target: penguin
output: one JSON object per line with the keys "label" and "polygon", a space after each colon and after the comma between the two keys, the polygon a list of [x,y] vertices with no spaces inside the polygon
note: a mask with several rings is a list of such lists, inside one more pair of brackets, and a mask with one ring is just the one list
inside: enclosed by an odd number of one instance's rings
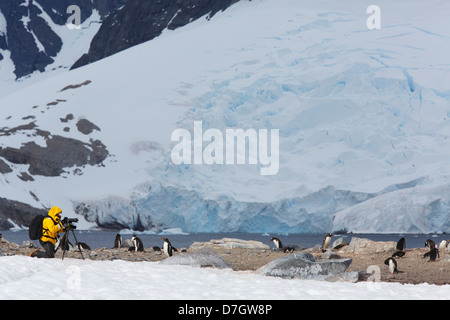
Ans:
{"label": "penguin", "polygon": [[81,242],[78,242],[74,244],[78,247],[79,251],[86,250],[91,250],[90,246],[85,243]]}
{"label": "penguin", "polygon": [[435,242],[433,240],[429,239],[427,241],[426,239],[425,246],[426,248],[427,246],[430,250],[435,248]]}
{"label": "penguin", "polygon": [[142,242],[140,238],[139,238],[134,234],[133,233],[132,240],[132,241],[134,245],[134,251],[138,252],[142,252],[144,251],[144,247]]}
{"label": "penguin", "polygon": [[322,252],[326,252],[329,248],[331,243],[331,238],[334,236],[330,233],[328,233],[323,240],[322,248]]}
{"label": "penguin", "polygon": [[442,240],[439,245],[439,249],[444,250],[446,249],[448,245],[448,241],[446,240]]}
{"label": "penguin", "polygon": [[390,273],[393,274],[395,273],[398,274],[397,264],[396,260],[392,257],[388,258],[384,261],[385,266],[386,265],[388,265]]}
{"label": "penguin", "polygon": [[69,242],[68,238],[64,240],[64,237],[62,237],[62,238],[58,235],[56,239],[55,246],[55,252],[59,249],[67,251],[69,251],[74,247],[70,241]]}
{"label": "penguin", "polygon": [[428,262],[432,262],[436,261],[436,258],[440,258],[439,251],[439,249],[435,248],[433,248],[428,252],[424,254],[423,258],[429,257],[429,258]]}
{"label": "penguin", "polygon": [[275,238],[271,238],[270,241],[273,241],[274,245],[275,243],[276,248],[286,253],[295,251],[295,248],[291,246],[287,247],[284,247],[280,239],[273,237]]}
{"label": "penguin", "polygon": [[396,252],[393,253],[392,257],[402,257],[404,256],[406,252],[405,251],[406,247],[405,242],[405,238],[401,238],[397,243],[396,248]]}
{"label": "penguin", "polygon": [[274,237],[269,240],[272,241],[277,249],[281,249],[283,247],[281,242],[280,239]]}
{"label": "penguin", "polygon": [[122,245],[122,238],[120,234],[116,234],[114,242],[114,248],[120,248]]}
{"label": "penguin", "polygon": [[162,237],[160,238],[164,240],[163,250],[165,254],[169,257],[171,257],[173,253],[173,248],[170,242],[167,237]]}

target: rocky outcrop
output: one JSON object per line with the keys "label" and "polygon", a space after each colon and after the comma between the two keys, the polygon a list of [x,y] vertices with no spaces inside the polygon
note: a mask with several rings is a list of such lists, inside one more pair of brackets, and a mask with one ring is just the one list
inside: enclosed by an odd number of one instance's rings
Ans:
{"label": "rocky outcrop", "polygon": [[392,241],[374,241],[364,238],[353,237],[349,245],[342,248],[339,252],[346,253],[356,253],[354,254],[363,253],[391,253],[395,251],[396,247],[396,242]]}
{"label": "rocky outcrop", "polygon": [[[30,1],[2,0],[0,3],[0,12],[4,17],[6,21],[5,30],[0,30],[0,50],[4,50],[9,51],[11,59],[15,66],[15,74],[18,79],[37,71],[43,72],[48,65],[54,62],[54,59],[60,51],[63,45],[63,40],[60,36],[49,24],[45,17],[48,16],[56,26],[62,26],[66,23],[71,14],[67,14],[67,10],[70,5],[76,5],[80,8],[81,22],[84,22],[96,9],[100,14],[102,19],[106,18],[109,14],[125,4],[127,0],[115,0],[111,1],[97,0],[90,1],[82,0],[73,0],[69,1],[65,0],[58,1],[48,0]],[[5,57],[0,54],[0,61]]]}
{"label": "rocky outcrop", "polygon": [[45,147],[38,145],[33,141],[25,143],[18,149],[10,147],[0,148],[0,156],[12,163],[17,164],[26,164],[30,166],[28,170],[31,175],[54,176],[58,176],[64,172],[65,168],[80,167],[87,165],[100,165],[106,158],[109,154],[105,146],[98,140],[93,140],[89,143],[85,143],[74,139],[55,135],[51,136],[47,134],[46,145]]}
{"label": "rocky outcrop", "polygon": [[4,198],[0,198],[0,230],[6,230],[14,227],[11,221],[14,221],[15,224],[19,226],[29,226],[30,222],[36,215],[40,214],[47,215],[48,211],[47,209],[42,209],[36,208],[26,204],[16,201],[9,200]]}
{"label": "rocky outcrop", "polygon": [[224,10],[239,0],[195,0],[173,1],[151,1],[129,0],[123,8],[108,17],[103,23],[99,31],[92,40],[89,52],[81,57],[71,68],[74,69],[99,60],[131,47],[150,40],[160,35],[164,29],[168,29],[172,30],[185,25],[204,16],[210,18],[218,12]]}

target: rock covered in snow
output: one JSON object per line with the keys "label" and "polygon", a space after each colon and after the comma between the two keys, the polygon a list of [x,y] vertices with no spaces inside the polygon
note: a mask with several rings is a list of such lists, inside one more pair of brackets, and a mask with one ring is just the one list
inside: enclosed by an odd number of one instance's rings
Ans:
{"label": "rock covered in snow", "polygon": [[228,268],[232,269],[232,266],[224,259],[220,255],[216,253],[212,250],[207,248],[203,248],[198,250],[176,255],[170,257],[166,259],[159,262],[160,264],[171,265],[187,265],[195,267],[210,267],[223,269]]}
{"label": "rock covered in snow", "polygon": [[352,259],[337,259],[316,261],[312,255],[308,253],[295,253],[275,260],[260,268],[257,272],[263,275],[280,277],[290,279],[304,279],[325,280],[329,278],[335,279],[337,275],[340,275],[345,272],[352,262]]}

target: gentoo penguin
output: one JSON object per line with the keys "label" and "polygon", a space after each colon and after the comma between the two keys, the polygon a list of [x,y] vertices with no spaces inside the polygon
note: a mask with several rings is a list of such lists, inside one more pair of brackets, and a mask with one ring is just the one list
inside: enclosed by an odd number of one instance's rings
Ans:
{"label": "gentoo penguin", "polygon": [[426,239],[425,246],[426,248],[427,246],[430,250],[435,248],[435,242],[433,240],[429,239],[427,241]]}
{"label": "gentoo penguin", "polygon": [[331,238],[334,236],[330,233],[328,233],[323,240],[322,248],[322,252],[324,252],[328,249],[329,249],[331,242]]}
{"label": "gentoo penguin", "polygon": [[272,241],[277,249],[281,249],[283,247],[281,242],[280,239],[274,237],[269,240]]}
{"label": "gentoo penguin", "polygon": [[395,259],[391,257],[389,258],[387,258],[384,263],[386,264],[384,265],[388,265],[390,273],[393,274],[395,273],[398,274],[397,263]]}
{"label": "gentoo penguin", "polygon": [[114,242],[114,248],[120,248],[122,245],[122,238],[120,234],[116,234]]}
{"label": "gentoo penguin", "polygon": [[446,240],[442,240],[439,245],[439,249],[444,250],[446,249],[448,245],[448,241]]}
{"label": "gentoo penguin", "polygon": [[436,260],[436,258],[440,258],[439,251],[439,249],[435,248],[433,248],[428,252],[424,254],[423,258],[429,257],[428,263],[429,262],[437,261]]}
{"label": "gentoo penguin", "polygon": [[86,250],[91,250],[90,246],[85,243],[81,242],[78,242],[74,244],[78,247],[79,251]]}
{"label": "gentoo penguin", "polygon": [[134,251],[138,252],[142,252],[144,251],[144,247],[142,242],[140,238],[139,238],[134,234],[133,233],[132,240],[132,241],[134,245]]}
{"label": "gentoo penguin", "polygon": [[284,247],[280,239],[274,237],[273,239],[272,237],[270,241],[273,241],[274,245],[275,243],[276,248],[286,253],[287,252],[291,252],[295,251],[294,247]]}
{"label": "gentoo penguin", "polygon": [[397,242],[396,251],[397,252],[393,253],[392,257],[403,257],[405,254],[406,245],[405,244],[405,238],[402,238]]}
{"label": "gentoo penguin", "polygon": [[163,249],[164,252],[168,257],[172,256],[173,250],[173,248],[170,242],[167,237],[162,237],[160,238],[164,240]]}

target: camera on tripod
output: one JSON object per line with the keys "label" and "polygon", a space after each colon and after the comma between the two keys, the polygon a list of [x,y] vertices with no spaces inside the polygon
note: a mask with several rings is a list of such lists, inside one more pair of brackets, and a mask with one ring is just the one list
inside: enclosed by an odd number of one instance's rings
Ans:
{"label": "camera on tripod", "polygon": [[[74,231],[76,228],[76,226],[72,224],[80,221],[76,218],[69,218],[65,217],[65,218],[60,221],[63,225],[65,233],[62,239],[61,240],[63,251],[62,259],[64,259],[65,253],[67,249],[67,244],[70,243],[69,240],[69,231],[71,232],[75,240],[75,244],[79,243],[75,235]],[[81,251],[80,247],[78,247],[78,251],[80,252],[82,258],[84,259],[83,255]]]}
{"label": "camera on tripod", "polygon": [[76,227],[71,225],[73,224],[71,223],[75,223],[79,221],[78,218],[68,218],[66,217],[61,221],[64,227],[65,228],[70,227],[71,229],[75,229]]}

